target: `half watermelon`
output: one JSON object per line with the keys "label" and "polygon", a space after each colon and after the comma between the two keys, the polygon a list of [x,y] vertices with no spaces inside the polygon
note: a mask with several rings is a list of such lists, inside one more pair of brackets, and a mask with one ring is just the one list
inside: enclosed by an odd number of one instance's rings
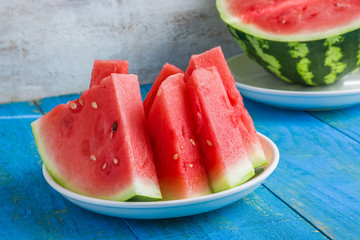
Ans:
{"label": "half watermelon", "polygon": [[59,105],[48,113],[32,123],[33,132],[40,155],[51,176],[62,186],[77,193],[97,198],[123,201],[128,200],[144,200],[161,199],[161,194],[157,179],[150,142],[145,132],[145,120],[139,85],[136,75],[116,74],[110,76],[102,80],[100,84],[85,91],[78,100]]}
{"label": "half watermelon", "polygon": [[238,44],[247,55],[262,66],[270,73],[286,82],[310,85],[319,85],[332,84],[346,74],[358,69],[360,65],[360,1],[356,0],[300,0],[294,1],[290,0],[274,1],[250,0],[217,0],[216,5],[222,19],[226,24]]}
{"label": "half watermelon", "polygon": [[147,120],[148,131],[150,135],[153,149],[156,168],[163,199],[177,199],[197,197],[211,193],[207,177],[200,153],[200,148],[195,131],[195,124],[192,118],[190,108],[190,104],[185,94],[185,84],[183,80],[184,74],[180,73],[168,77],[159,87]]}

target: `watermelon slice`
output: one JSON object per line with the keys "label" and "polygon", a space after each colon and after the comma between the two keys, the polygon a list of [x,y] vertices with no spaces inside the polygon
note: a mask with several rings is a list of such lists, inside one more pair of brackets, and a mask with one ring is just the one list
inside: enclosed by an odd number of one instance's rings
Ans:
{"label": "watermelon slice", "polygon": [[100,84],[101,80],[109,76],[113,73],[128,74],[128,69],[129,65],[128,61],[124,60],[95,60],[94,63],[91,75],[90,87]]}
{"label": "watermelon slice", "polygon": [[243,101],[241,96],[235,85],[234,79],[229,69],[225,58],[222,51],[221,47],[216,47],[200,54],[196,54],[191,56],[188,66],[186,70],[186,75],[185,82],[196,68],[206,68],[215,66],[220,76],[223,81],[224,86],[230,102],[234,106],[239,105],[243,105]]}
{"label": "watermelon slice", "polygon": [[161,199],[161,194],[157,179],[150,142],[145,132],[145,120],[138,80],[136,75],[112,74],[97,85],[84,92],[79,99],[58,106],[48,113],[32,123],[33,132],[40,155],[51,176],[62,186],[77,193],[97,198],[124,201],[129,199],[136,200],[144,200]]}
{"label": "watermelon slice", "polygon": [[222,19],[226,24],[238,44],[247,55],[275,76],[287,82],[314,86],[332,84],[346,74],[358,69],[360,65],[360,0],[345,0],[341,1],[329,0],[291,0],[273,1],[251,0],[217,0],[216,5]]}
{"label": "watermelon slice", "polygon": [[243,142],[241,133],[238,129],[238,124],[234,123],[233,118],[233,107],[230,102],[222,80],[216,68],[207,69],[199,68],[194,70],[187,81],[188,93],[192,103],[192,107],[193,115],[196,119],[197,131],[199,138],[201,151],[204,156],[204,160],[211,187],[214,192],[222,191],[239,185],[251,178],[254,174],[254,169],[248,155],[247,151]]}
{"label": "watermelon slice", "polygon": [[155,98],[158,90],[162,82],[170,76],[179,73],[183,73],[183,71],[172,64],[166,63],[163,67],[152,86],[145,99],[143,105],[144,105],[145,117],[147,118],[148,115]]}
{"label": "watermelon slice", "polygon": [[184,74],[178,73],[167,78],[159,87],[148,117],[147,122],[148,130],[151,137],[151,141],[154,152],[154,158],[160,186],[163,198],[169,200],[195,197],[205,195],[211,193],[207,177],[200,154],[199,145],[195,131],[195,126],[192,120],[188,99],[185,98],[185,84],[183,80]]}
{"label": "watermelon slice", "polygon": [[249,156],[255,168],[267,164],[267,161],[251,117],[244,106],[242,98],[237,88],[236,88],[234,79],[227,64],[226,60],[220,47],[216,47],[203,53],[191,57],[188,67],[186,70],[186,78],[187,80],[195,69],[213,67],[215,66],[222,80],[226,93],[227,97],[231,104],[233,113],[231,118],[237,126],[243,137],[243,141],[246,147]]}

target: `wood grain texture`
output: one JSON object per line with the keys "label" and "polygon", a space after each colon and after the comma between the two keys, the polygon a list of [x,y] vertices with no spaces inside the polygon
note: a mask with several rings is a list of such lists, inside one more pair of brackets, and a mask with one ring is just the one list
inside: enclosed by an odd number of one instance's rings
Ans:
{"label": "wood grain texture", "polygon": [[223,208],[204,214],[187,217],[173,219],[153,220],[140,220],[126,219],[126,221],[131,228],[138,239],[222,239],[296,239],[304,239],[304,235],[308,239],[325,239],[327,238],[310,225],[302,218],[291,210],[271,193],[261,186],[248,196],[233,204]]}
{"label": "wood grain texture", "polygon": [[233,56],[241,51],[223,24],[215,7],[215,1],[205,0],[196,1],[188,0],[149,1],[145,0],[84,0],[80,1],[68,0],[40,0],[35,2],[24,0],[16,1],[0,1],[0,68],[1,72],[0,81],[0,103],[5,102],[26,100],[79,92],[88,88],[92,66],[94,59],[122,59],[129,60],[130,73],[138,74],[141,83],[153,82],[157,74],[166,62],[174,64],[181,68],[185,68],[192,54],[199,53],[216,46],[221,45],[227,57]]}
{"label": "wood grain texture", "polygon": [[0,104],[0,117],[3,119],[8,119],[10,120],[14,118],[35,118],[42,115],[38,107],[36,106],[34,101],[30,101],[28,102],[20,102],[9,104]]}
{"label": "wood grain texture", "polygon": [[[360,142],[360,104],[347,108],[329,111],[309,112],[311,114],[315,116],[326,123],[340,131],[344,134],[350,137],[359,142]],[[360,160],[360,155],[359,158]]]}
{"label": "wood grain texture", "polygon": [[[340,239],[360,239],[360,233],[360,174],[360,143],[329,125],[304,112],[281,110],[248,100],[244,102],[253,118],[258,131],[270,137],[277,145],[280,151],[281,158],[278,167],[271,178],[264,185],[305,218],[326,234],[329,238]],[[327,122],[336,122],[340,123],[342,118],[336,115],[328,116]],[[351,111],[355,111],[353,116],[360,116],[359,107],[354,107]],[[356,131],[357,127],[351,126],[351,121],[347,119],[345,124],[349,124],[349,128]]]}

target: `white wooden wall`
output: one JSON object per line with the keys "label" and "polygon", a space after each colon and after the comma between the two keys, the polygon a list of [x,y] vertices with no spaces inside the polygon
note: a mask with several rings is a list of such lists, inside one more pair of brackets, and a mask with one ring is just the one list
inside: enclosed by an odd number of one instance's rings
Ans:
{"label": "white wooden wall", "polygon": [[63,94],[80,92],[88,88],[92,66],[94,59],[125,59],[129,61],[131,73],[137,74],[141,83],[148,83],[153,81],[164,64],[169,62],[185,70],[190,56],[219,45],[223,48],[226,57],[231,57],[241,51],[229,34],[225,26],[220,19],[213,0],[117,0],[19,0],[15,1],[0,1],[0,103],[35,99]]}

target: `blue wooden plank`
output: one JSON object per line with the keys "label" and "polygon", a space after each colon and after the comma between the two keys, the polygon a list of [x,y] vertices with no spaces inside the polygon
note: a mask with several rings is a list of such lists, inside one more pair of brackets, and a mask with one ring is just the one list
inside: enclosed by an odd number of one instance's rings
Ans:
{"label": "blue wooden plank", "polygon": [[[11,109],[12,118],[0,118],[0,206],[0,239],[94,239],[98,238],[105,239],[112,239],[116,238],[127,239],[135,239],[132,233],[121,219],[107,217],[84,210],[70,203],[49,187],[42,176],[41,165],[41,160],[38,154],[34,139],[32,135],[30,124],[32,121],[36,120],[39,115],[30,116],[34,108],[31,104],[20,103],[16,104],[3,105],[1,113],[8,117],[9,111],[4,109]],[[20,114],[25,111],[25,115]]]}
{"label": "blue wooden plank", "polygon": [[8,104],[0,104],[0,116],[2,119],[13,118],[31,118],[36,117],[41,115],[41,113],[39,109],[36,105],[34,101],[30,101],[26,102],[20,102]]}
{"label": "blue wooden plank", "polygon": [[152,83],[150,84],[149,84],[140,85],[140,87],[142,99],[144,101],[145,98],[147,94],[151,88],[152,87]]}
{"label": "blue wooden plank", "polygon": [[342,132],[346,135],[360,142],[360,104],[347,108],[329,111],[308,112],[315,116],[330,125]]}
{"label": "blue wooden plank", "polygon": [[265,188],[261,186],[252,193],[241,200],[228,206],[208,213],[192,216],[173,219],[153,220],[147,220],[125,219],[138,239],[238,239],[301,239],[327,239],[325,236],[310,225],[303,219],[289,208]]}
{"label": "blue wooden plank", "polygon": [[[277,169],[273,175],[265,185],[299,213],[331,238],[340,239],[360,239],[360,167],[359,163],[360,155],[360,143],[345,135],[323,122],[304,112],[281,110],[248,100],[244,101],[254,121],[258,131],[270,137],[279,147],[281,159]],[[334,116],[331,122],[340,120]]]}

